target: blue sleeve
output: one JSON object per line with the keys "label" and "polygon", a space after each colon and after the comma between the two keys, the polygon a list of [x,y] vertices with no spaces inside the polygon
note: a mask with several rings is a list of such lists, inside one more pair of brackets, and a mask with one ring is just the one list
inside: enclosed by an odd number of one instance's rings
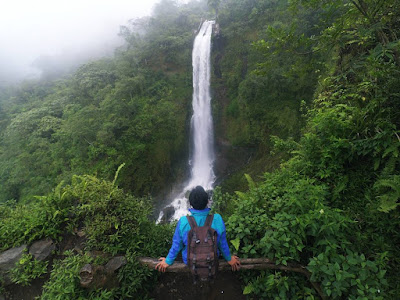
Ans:
{"label": "blue sleeve", "polygon": [[230,261],[231,260],[231,256],[229,248],[226,237],[226,230],[225,225],[221,217],[221,233],[220,238],[218,243],[218,247],[220,250],[223,256],[226,261]]}
{"label": "blue sleeve", "polygon": [[182,249],[183,248],[183,244],[182,239],[180,235],[180,219],[177,224],[175,232],[173,238],[172,245],[166,258],[166,262],[168,265],[172,265],[173,264],[175,259],[179,253]]}

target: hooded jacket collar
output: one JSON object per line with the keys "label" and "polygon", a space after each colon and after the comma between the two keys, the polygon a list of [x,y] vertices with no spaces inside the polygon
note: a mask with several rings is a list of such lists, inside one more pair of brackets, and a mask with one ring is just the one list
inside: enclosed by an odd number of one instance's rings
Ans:
{"label": "hooded jacket collar", "polygon": [[191,208],[193,209],[189,209],[189,212],[194,216],[201,216],[208,215],[211,209],[210,208],[206,208],[202,210],[198,210]]}

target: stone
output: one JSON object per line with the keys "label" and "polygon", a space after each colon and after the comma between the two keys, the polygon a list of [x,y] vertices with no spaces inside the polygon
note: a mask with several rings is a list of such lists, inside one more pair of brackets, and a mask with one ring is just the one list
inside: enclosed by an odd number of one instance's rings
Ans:
{"label": "stone", "polygon": [[23,245],[19,247],[12,248],[1,253],[0,256],[0,277],[3,277],[4,283],[4,285],[8,285],[12,283],[8,275],[8,271],[15,267],[16,263],[19,261],[22,256],[23,252],[27,249],[27,245]]}
{"label": "stone", "polygon": [[83,288],[88,288],[93,279],[93,269],[91,264],[86,264],[85,267],[84,265],[80,271],[80,283]]}
{"label": "stone", "polygon": [[112,258],[105,266],[105,271],[108,273],[113,273],[120,268],[125,265],[126,265],[127,262],[125,257],[123,256],[119,256]]}
{"label": "stone", "polygon": [[110,289],[118,286],[118,280],[115,274],[106,274],[104,266],[102,266],[87,264],[81,269],[79,274],[80,276],[80,284],[82,288],[91,289],[97,289],[101,288]]}
{"label": "stone", "polygon": [[80,275],[80,283],[81,287],[88,289],[96,289],[100,288],[111,289],[119,286],[119,282],[117,276],[116,271],[127,263],[125,256],[118,256],[109,260],[105,266],[87,264],[81,268],[79,275]]}
{"label": "stone", "polygon": [[171,219],[175,212],[175,208],[173,206],[169,206],[163,209],[163,215],[160,223],[166,223]]}
{"label": "stone", "polygon": [[54,243],[50,238],[48,238],[34,242],[30,248],[29,249],[29,253],[37,260],[42,261],[49,257],[50,256],[52,252],[56,247]]}

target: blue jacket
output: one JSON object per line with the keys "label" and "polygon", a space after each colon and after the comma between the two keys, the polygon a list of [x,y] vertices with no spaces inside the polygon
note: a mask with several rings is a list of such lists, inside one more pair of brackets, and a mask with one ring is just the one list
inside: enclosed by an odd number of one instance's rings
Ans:
{"label": "blue jacket", "polygon": [[[182,216],[178,222],[176,228],[173,238],[173,243],[171,248],[166,258],[166,262],[168,265],[172,265],[178,253],[182,250],[182,255],[184,263],[187,264],[187,241],[188,233],[191,229],[190,225],[186,216]],[[217,243],[219,251],[221,252],[226,261],[230,261],[231,257],[230,252],[226,238],[226,231],[224,222],[222,218],[219,214],[214,214],[213,221],[211,227],[217,231]],[[198,226],[203,226],[205,222],[206,218],[209,213],[210,209],[206,208],[207,209],[199,210],[191,209],[189,210],[191,214],[195,219]]]}

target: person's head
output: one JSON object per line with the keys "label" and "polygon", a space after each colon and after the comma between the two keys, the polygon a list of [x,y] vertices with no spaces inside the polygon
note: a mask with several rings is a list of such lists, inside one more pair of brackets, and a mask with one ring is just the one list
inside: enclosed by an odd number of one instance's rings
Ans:
{"label": "person's head", "polygon": [[208,195],[204,188],[200,186],[196,186],[191,192],[189,196],[189,202],[192,207],[197,210],[200,210],[205,209],[208,203]]}

